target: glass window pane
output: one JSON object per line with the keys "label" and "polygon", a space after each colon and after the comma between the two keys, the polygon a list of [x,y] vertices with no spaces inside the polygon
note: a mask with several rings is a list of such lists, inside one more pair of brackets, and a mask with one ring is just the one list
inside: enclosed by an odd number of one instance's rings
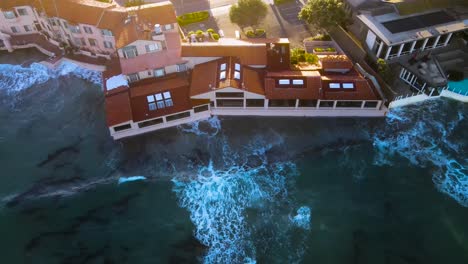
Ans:
{"label": "glass window pane", "polygon": [[159,100],[163,100],[162,94],[160,93],[156,94],[155,93],[156,100],[161,101]]}
{"label": "glass window pane", "polygon": [[333,89],[337,89],[341,88],[340,83],[330,83],[329,86],[329,88]]}
{"label": "glass window pane", "polygon": [[304,84],[304,80],[300,79],[296,79],[292,81],[293,85],[303,85]]}
{"label": "glass window pane", "polygon": [[171,96],[170,92],[164,92],[163,95],[165,99],[171,98]]}
{"label": "glass window pane", "polygon": [[152,111],[157,109],[156,106],[156,104],[154,103],[149,103],[149,110]]}
{"label": "glass window pane", "polygon": [[239,71],[235,71],[234,75],[234,79],[240,79],[240,72]]}
{"label": "glass window pane", "polygon": [[154,96],[153,95],[149,95],[148,97],[147,95],[147,101],[148,103],[153,102],[154,102]]}
{"label": "glass window pane", "polygon": [[221,71],[225,71],[226,69],[226,63],[224,63],[220,65],[220,69]]}
{"label": "glass window pane", "polygon": [[354,88],[354,84],[352,83],[343,83],[343,88],[346,89],[353,89]]}
{"label": "glass window pane", "polygon": [[221,71],[220,74],[220,79],[225,79],[226,77],[226,71]]}
{"label": "glass window pane", "polygon": [[240,64],[236,63],[235,65],[235,69],[236,71],[240,71]]}
{"label": "glass window pane", "polygon": [[164,101],[158,101],[157,104],[158,109],[160,109],[165,108]]}
{"label": "glass window pane", "polygon": [[289,85],[290,84],[290,80],[288,79],[280,79],[278,83],[281,85]]}
{"label": "glass window pane", "polygon": [[166,99],[165,102],[166,107],[168,107],[173,106],[173,102],[172,99]]}

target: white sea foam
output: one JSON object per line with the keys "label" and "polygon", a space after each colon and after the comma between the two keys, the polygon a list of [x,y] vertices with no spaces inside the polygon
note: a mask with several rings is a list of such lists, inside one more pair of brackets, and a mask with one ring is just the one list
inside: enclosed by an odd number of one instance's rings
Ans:
{"label": "white sea foam", "polygon": [[292,218],[292,222],[297,226],[304,229],[309,230],[310,228],[311,212],[310,208],[306,206],[301,206],[297,211],[296,215],[293,217]]}
{"label": "white sea foam", "polygon": [[392,157],[397,155],[405,158],[412,164],[419,167],[434,167],[433,180],[438,190],[450,196],[463,206],[468,207],[468,160],[465,153],[460,153],[460,142],[456,142],[450,139],[457,126],[465,119],[459,111],[454,117],[437,119],[432,115],[419,114],[422,113],[440,111],[446,101],[436,100],[432,100],[418,106],[417,112],[412,108],[401,107],[396,111],[392,111],[388,120],[386,129],[378,133],[374,137],[374,148],[376,152],[374,163],[376,165],[392,165]]}
{"label": "white sea foam", "polygon": [[50,69],[41,63],[33,63],[28,67],[24,67],[20,65],[0,64],[0,90],[4,90],[8,93],[13,93],[21,91],[31,87],[34,85],[43,84],[49,80],[63,76],[72,75],[89,81],[97,85],[101,85],[101,73],[97,71],[94,71],[82,68],[74,63],[68,62],[62,62],[59,66],[54,69]]}
{"label": "white sea foam", "polygon": [[125,183],[129,182],[138,181],[146,180],[147,178],[143,176],[132,176],[130,177],[120,177],[118,181],[118,183],[119,185]]}
{"label": "white sea foam", "polygon": [[[215,137],[221,130],[221,123],[218,117],[216,115],[205,120],[200,120],[178,126],[178,127],[182,132],[187,133],[192,133],[199,136]],[[207,126],[203,128],[199,127],[202,126]]]}
{"label": "white sea foam", "polygon": [[[260,148],[250,149],[249,153],[258,157],[261,162],[252,167],[247,165],[241,156],[232,151],[227,144],[223,144],[223,149],[219,155],[223,155],[224,164],[216,167],[212,161],[206,166],[201,166],[197,169],[195,178],[190,181],[177,178],[173,179],[175,192],[179,199],[180,205],[189,211],[191,220],[195,226],[195,236],[200,242],[209,247],[208,252],[204,259],[204,263],[255,263],[257,249],[254,237],[255,230],[248,222],[245,211],[249,208],[257,208],[257,210],[265,210],[278,203],[284,202],[288,198],[287,180],[297,175],[297,170],[295,165],[289,162],[277,162],[273,164],[269,164],[265,155],[265,149]],[[273,213],[262,213],[262,217],[272,217]],[[305,209],[301,209],[300,214],[307,218]],[[297,221],[302,223],[307,221],[298,217]],[[281,230],[287,230],[287,226],[281,226]],[[269,144],[266,148],[272,148]],[[259,144],[250,144],[254,146]]]}

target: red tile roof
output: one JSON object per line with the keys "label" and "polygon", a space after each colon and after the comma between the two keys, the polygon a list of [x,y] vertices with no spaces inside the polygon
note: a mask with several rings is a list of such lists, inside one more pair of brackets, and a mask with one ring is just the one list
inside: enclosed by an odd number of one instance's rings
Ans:
{"label": "red tile roof", "polygon": [[132,112],[128,90],[125,90],[119,93],[115,93],[105,97],[105,102],[106,116],[107,124],[109,127],[126,122],[132,120]]}
{"label": "red tile roof", "polygon": [[[169,77],[161,80],[148,79],[133,85],[130,89],[130,96],[133,119],[134,122],[138,122],[167,115],[173,114],[191,109],[192,105],[189,97],[188,80],[178,77]],[[170,90],[173,106],[151,111],[149,109],[147,99],[147,95],[151,95],[157,93],[165,92]]]}
{"label": "red tile roof", "polygon": [[320,61],[324,70],[331,69],[331,70],[336,69],[349,69],[353,68],[353,64],[346,55],[326,55],[324,56],[320,56]]}
{"label": "red tile roof", "polygon": [[[244,65],[240,65],[240,79],[234,79],[235,64],[241,64],[238,59],[231,57],[223,58],[196,65],[193,70],[191,76],[190,95],[193,96],[209,92],[213,90],[226,88],[229,87],[241,89],[254,93],[260,94],[264,95],[263,80],[263,69],[255,69]],[[226,78],[220,81],[220,65],[226,63]]]}
{"label": "red tile roof", "polygon": [[205,42],[203,43],[195,43],[189,44],[183,42],[182,47],[181,57],[236,57],[240,59],[241,64],[246,65],[267,65],[267,49],[265,44],[251,44],[247,45],[245,44],[241,45],[235,44],[223,44],[211,42]]}
{"label": "red tile roof", "polygon": [[[321,82],[320,75],[318,71],[282,71],[280,72],[271,72],[267,73],[267,77],[265,79],[265,85],[266,97],[269,99],[318,99],[319,95],[319,90],[321,87]],[[302,79],[305,81],[303,87],[299,87],[297,88],[292,85],[286,87],[282,87],[277,84],[277,80],[282,78],[295,79]]]}

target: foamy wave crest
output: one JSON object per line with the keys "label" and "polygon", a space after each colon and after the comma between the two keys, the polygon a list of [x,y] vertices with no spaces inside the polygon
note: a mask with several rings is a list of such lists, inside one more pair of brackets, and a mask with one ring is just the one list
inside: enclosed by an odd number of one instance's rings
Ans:
{"label": "foamy wave crest", "polygon": [[373,143],[376,153],[374,161],[374,165],[393,165],[392,158],[395,156],[405,157],[413,165],[421,167],[434,167],[433,180],[439,190],[453,198],[463,206],[468,207],[468,161],[465,154],[461,150],[467,142],[452,139],[454,131],[464,119],[463,115],[459,112],[452,115],[443,116],[442,114],[440,119],[434,118],[435,115],[423,114],[446,109],[448,102],[441,100],[432,100],[418,105],[416,109],[414,107],[406,108],[399,108],[394,111],[392,111],[385,130],[375,135]]}
{"label": "foamy wave crest", "polygon": [[51,69],[40,63],[33,63],[28,67],[24,67],[20,65],[0,64],[0,90],[4,90],[9,93],[15,93],[26,89],[34,85],[42,84],[50,80],[61,76],[72,75],[89,81],[95,84],[101,85],[101,73],[97,71],[88,70],[70,62],[62,62],[57,68]]}
{"label": "foamy wave crest", "polygon": [[195,236],[200,242],[209,247],[208,251],[204,259],[204,263],[255,263],[256,255],[255,228],[249,224],[246,214],[247,209],[265,210],[275,204],[287,200],[288,193],[287,180],[297,175],[297,167],[291,162],[277,162],[273,164],[269,164],[265,155],[265,151],[251,151],[248,156],[250,160],[255,156],[260,160],[254,166],[248,165],[247,161],[228,147],[223,147],[222,155],[224,164],[216,166],[212,160],[207,166],[201,166],[197,169],[195,178],[189,182],[177,178],[173,179],[175,192],[179,199],[180,205],[189,211],[191,220],[196,225]]}
{"label": "foamy wave crest", "polygon": [[297,211],[297,214],[292,218],[292,222],[297,226],[301,228],[309,230],[310,228],[311,211],[309,207],[305,206],[301,206]]}
{"label": "foamy wave crest", "polygon": [[221,123],[218,117],[216,115],[205,120],[200,120],[178,126],[178,127],[182,132],[187,133],[192,133],[199,136],[206,136],[211,138],[212,137],[216,136],[221,130]]}

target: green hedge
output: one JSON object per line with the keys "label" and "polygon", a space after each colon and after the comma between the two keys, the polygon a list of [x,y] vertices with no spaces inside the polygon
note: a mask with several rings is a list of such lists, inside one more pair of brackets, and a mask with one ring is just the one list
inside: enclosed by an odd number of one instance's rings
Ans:
{"label": "green hedge", "polygon": [[245,33],[247,37],[252,38],[261,37],[265,35],[266,31],[263,29],[256,29],[255,31],[253,30],[247,30]]}
{"label": "green hedge", "polygon": [[274,0],[274,4],[277,5],[279,5],[292,2],[295,0]]}
{"label": "green hedge", "polygon": [[178,24],[181,26],[189,25],[189,24],[201,22],[207,20],[210,16],[209,12],[207,11],[197,11],[199,12],[187,13],[177,17]]}
{"label": "green hedge", "polygon": [[[145,4],[145,1],[143,0],[127,0],[124,4],[125,7],[129,7],[138,6]],[[103,2],[105,1],[100,1]]]}
{"label": "green hedge", "polygon": [[336,52],[336,49],[331,47],[327,48],[314,48],[314,51],[317,52]]}

